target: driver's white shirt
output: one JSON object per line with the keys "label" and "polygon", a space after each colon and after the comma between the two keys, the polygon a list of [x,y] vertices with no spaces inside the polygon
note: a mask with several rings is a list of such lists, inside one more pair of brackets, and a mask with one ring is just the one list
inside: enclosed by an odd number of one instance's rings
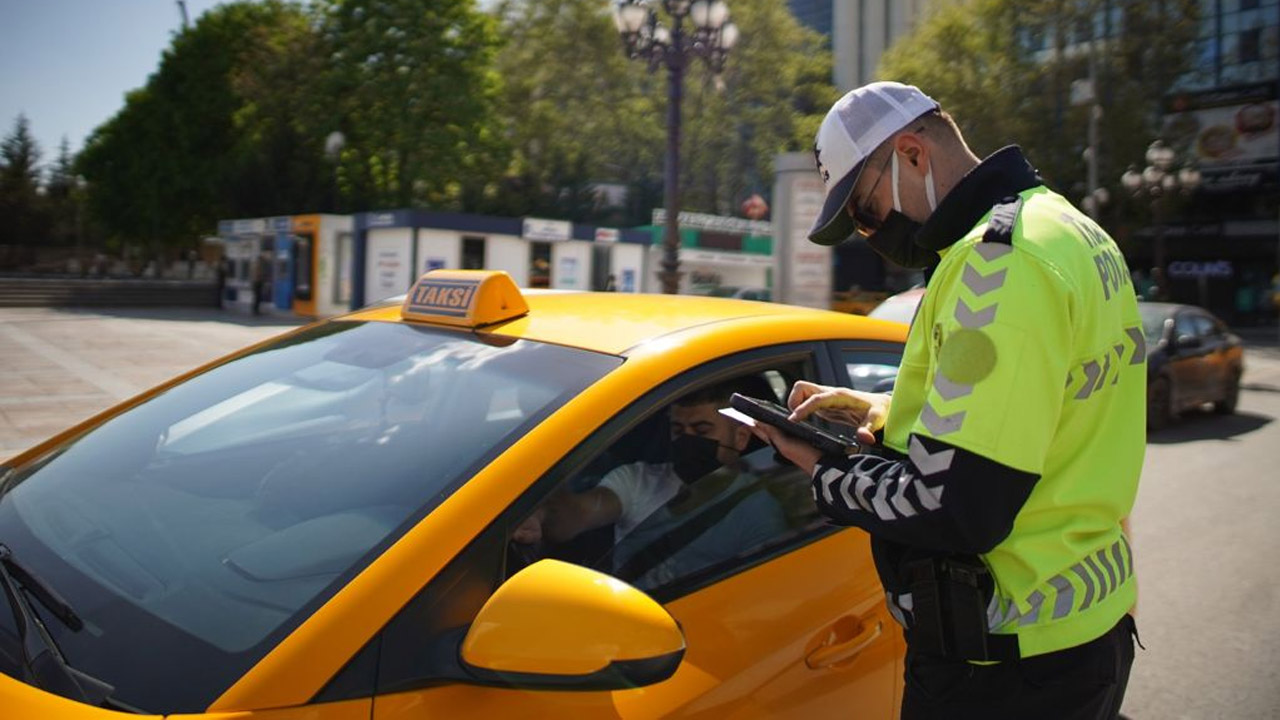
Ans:
{"label": "driver's white shirt", "polygon": [[663,506],[679,492],[682,484],[669,463],[652,464],[640,462],[618,467],[608,473],[598,485],[616,494],[621,507],[621,515],[615,523],[615,542],[620,540],[654,512]]}

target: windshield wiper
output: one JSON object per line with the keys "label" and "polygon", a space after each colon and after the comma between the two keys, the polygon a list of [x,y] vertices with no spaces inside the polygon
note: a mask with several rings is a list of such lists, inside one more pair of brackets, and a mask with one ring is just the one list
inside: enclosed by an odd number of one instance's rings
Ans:
{"label": "windshield wiper", "polygon": [[0,469],[0,497],[3,497],[8,492],[11,480],[16,477],[16,467],[5,467]]}
{"label": "windshield wiper", "polygon": [[84,624],[65,600],[18,562],[9,548],[0,543],[0,582],[10,603],[19,632],[26,677],[22,679],[55,694],[78,700],[94,706],[102,706],[108,702],[114,687],[70,666],[32,608],[28,596],[35,597],[56,617],[74,631],[82,629]]}
{"label": "windshield wiper", "polygon": [[[64,599],[46,583],[17,561],[12,552],[6,545],[0,543],[0,565],[32,595],[71,630],[78,632],[83,628],[83,622],[75,613],[68,602]],[[10,583],[6,578],[6,584]]]}

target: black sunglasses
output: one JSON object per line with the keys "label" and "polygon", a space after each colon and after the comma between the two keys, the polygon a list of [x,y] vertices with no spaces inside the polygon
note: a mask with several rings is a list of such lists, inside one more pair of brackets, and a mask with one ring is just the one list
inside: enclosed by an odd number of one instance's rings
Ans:
{"label": "black sunglasses", "polygon": [[[855,203],[852,214],[855,225],[855,231],[865,239],[880,229],[883,223],[871,213],[864,208]],[[865,196],[868,200],[874,195],[875,191],[896,151],[891,149],[889,154],[881,165],[877,179]],[[921,125],[912,131],[918,134],[924,132],[925,126]]]}
{"label": "black sunglasses", "polygon": [[[852,216],[855,226],[855,231],[865,239],[880,229],[883,222],[862,206],[855,202],[853,209]],[[864,197],[869,199],[873,196],[878,185],[885,173],[887,167],[893,156],[892,149],[880,167],[878,177]]]}

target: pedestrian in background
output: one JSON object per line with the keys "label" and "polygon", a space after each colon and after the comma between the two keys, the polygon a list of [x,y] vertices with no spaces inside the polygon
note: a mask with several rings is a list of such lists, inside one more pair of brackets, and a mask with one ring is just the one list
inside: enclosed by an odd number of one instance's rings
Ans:
{"label": "pedestrian in background", "polygon": [[263,298],[265,291],[268,269],[268,265],[264,255],[260,253],[254,257],[250,265],[250,281],[252,296],[252,314],[256,315],[260,314],[259,305]]}
{"label": "pedestrian in background", "polygon": [[859,233],[882,255],[903,267],[924,269],[930,276],[891,396],[797,382],[788,399],[795,418],[818,417],[853,425],[863,446],[884,445],[877,454],[827,455],[768,426],[755,430],[811,476],[817,504],[833,521],[869,531],[891,614],[903,625],[908,647],[902,718],[1117,718],[1133,658],[1135,583],[1131,550],[1121,526],[1134,501],[1145,448],[1145,350],[1134,290],[1119,248],[1093,221],[1045,186],[1016,145],[978,160],[949,116],[916,87],[882,81],[849,92],[833,106],[819,129],[815,151],[827,198],[809,239],[830,246]]}

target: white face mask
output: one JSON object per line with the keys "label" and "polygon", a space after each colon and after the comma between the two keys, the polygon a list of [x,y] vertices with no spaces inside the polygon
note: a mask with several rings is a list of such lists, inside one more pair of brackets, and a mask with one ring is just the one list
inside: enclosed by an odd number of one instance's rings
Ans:
{"label": "white face mask", "polygon": [[[891,165],[892,193],[894,210],[901,212],[899,188],[899,169],[898,152],[892,152]],[[925,186],[927,199],[931,213],[936,209],[936,194],[931,164],[931,161],[926,167]]]}

